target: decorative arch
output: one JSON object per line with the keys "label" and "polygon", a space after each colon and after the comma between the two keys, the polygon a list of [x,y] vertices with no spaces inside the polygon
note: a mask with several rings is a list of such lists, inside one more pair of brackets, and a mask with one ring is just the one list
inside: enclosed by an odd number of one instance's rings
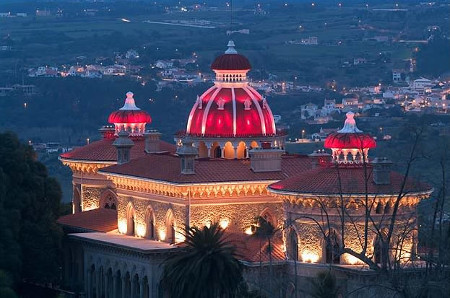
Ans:
{"label": "decorative arch", "polygon": [[373,244],[373,259],[376,264],[381,264],[383,260],[386,257],[383,253],[383,241],[386,241],[388,232],[387,228],[384,228],[380,230],[380,232],[374,237]]}
{"label": "decorative arch", "polygon": [[100,208],[110,209],[117,210],[117,197],[113,190],[111,189],[106,189],[101,193],[100,200]]}
{"label": "decorative arch", "polygon": [[149,239],[155,239],[156,241],[155,224],[155,217],[153,209],[151,206],[148,206],[145,213],[145,222],[146,232],[145,237]]}
{"label": "decorative arch", "polygon": [[276,228],[278,226],[277,224],[277,220],[275,216],[273,214],[269,208],[270,207],[266,207],[260,214],[260,217],[264,218],[265,220],[271,224],[272,224],[272,226]]}
{"label": "decorative arch", "polygon": [[224,156],[222,156],[226,159],[234,159],[235,156],[233,144],[229,141],[225,143],[224,148]]}
{"label": "decorative arch", "polygon": [[175,218],[172,209],[169,209],[166,214],[165,220],[166,234],[165,241],[169,243],[174,244],[175,242]]}
{"label": "decorative arch", "polygon": [[323,243],[324,257],[325,263],[332,264],[340,264],[340,258],[341,256],[339,252],[340,250],[340,239],[341,239],[339,235],[335,229],[331,228],[325,238]]}
{"label": "decorative arch", "polygon": [[240,141],[237,148],[237,158],[240,159],[244,159],[248,157],[248,152],[247,147],[245,142],[241,141]]}
{"label": "decorative arch", "polygon": [[382,202],[380,202],[382,201],[378,202],[375,212],[377,214],[382,214],[384,210],[384,207]]}
{"label": "decorative arch", "polygon": [[290,260],[297,261],[299,260],[299,253],[298,255],[299,247],[299,240],[298,235],[295,229],[291,228],[288,233],[287,238],[287,251],[288,257]]}
{"label": "decorative arch", "polygon": [[129,202],[127,206],[126,212],[127,224],[127,230],[126,234],[129,235],[134,236],[135,234],[135,211],[132,202]]}
{"label": "decorative arch", "polygon": [[210,150],[211,150],[211,157],[214,158],[221,158],[222,154],[222,149],[219,143],[218,142],[214,142]]}
{"label": "decorative arch", "polygon": [[82,211],[81,200],[81,194],[80,190],[77,185],[74,185],[73,188],[72,208],[73,214],[78,213]]}
{"label": "decorative arch", "polygon": [[208,157],[208,149],[204,141],[200,141],[198,144],[198,154],[200,158],[203,158]]}

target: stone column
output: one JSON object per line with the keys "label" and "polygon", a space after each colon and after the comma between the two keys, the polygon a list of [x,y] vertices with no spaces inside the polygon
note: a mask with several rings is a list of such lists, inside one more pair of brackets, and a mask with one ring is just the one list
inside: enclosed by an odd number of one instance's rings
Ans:
{"label": "stone column", "polygon": [[205,146],[207,147],[207,155],[208,153],[207,157],[210,158],[211,158],[211,152],[212,142],[205,142]]}
{"label": "stone column", "polygon": [[99,269],[95,272],[96,284],[96,289],[95,287],[96,293],[96,297],[101,297],[101,285],[100,276],[101,272],[100,274],[100,269]]}
{"label": "stone column", "polygon": [[117,272],[115,273],[117,274],[113,274],[113,289],[112,298],[118,298],[119,296],[118,289],[119,287],[118,282],[118,278],[119,276]]}
{"label": "stone column", "polygon": [[145,284],[144,283],[144,278],[141,278],[139,281],[140,292],[139,293],[139,298],[144,298],[144,288]]}
{"label": "stone column", "polygon": [[91,292],[92,286],[91,282],[92,274],[90,270],[87,270],[87,278],[85,286],[86,297],[89,298],[91,298],[92,297]]}
{"label": "stone column", "polygon": [[135,292],[136,290],[135,286],[134,279],[133,277],[130,277],[131,293],[130,297],[132,298],[136,298]]}
{"label": "stone column", "polygon": [[237,152],[238,150],[239,143],[233,142],[235,143],[232,143],[234,151],[234,159],[237,159],[238,158],[237,154],[239,153]]}
{"label": "stone column", "polygon": [[110,276],[108,272],[105,276],[104,290],[105,298],[110,298],[110,279],[109,281]]}
{"label": "stone column", "polygon": [[125,275],[121,277],[122,285],[121,294],[121,298],[125,298],[127,297],[126,292],[126,273]]}

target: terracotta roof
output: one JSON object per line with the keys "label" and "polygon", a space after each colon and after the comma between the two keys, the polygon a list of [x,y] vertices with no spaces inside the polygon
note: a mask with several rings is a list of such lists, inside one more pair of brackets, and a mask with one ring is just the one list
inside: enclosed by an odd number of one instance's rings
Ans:
{"label": "terracotta roof", "polygon": [[[88,161],[111,162],[117,162],[117,153],[116,148],[111,144],[115,141],[115,137],[111,139],[104,139],[94,142],[82,147],[77,148],[69,152],[60,155],[61,158],[71,160],[84,160]],[[133,139],[134,145],[131,149],[131,155],[130,153],[132,159],[139,158],[145,155],[145,141],[143,137],[138,139]],[[160,141],[160,151],[176,152],[176,146],[172,144],[162,141]]]}
{"label": "terracotta roof", "polygon": [[[339,167],[329,166],[318,168],[304,172],[299,175],[278,182],[270,185],[269,188],[275,191],[324,195],[330,195],[342,193],[345,194],[366,194],[365,188],[364,167]],[[372,173],[373,167],[367,166],[367,190],[369,194],[381,194],[394,195],[399,193],[404,177],[402,174],[391,171],[390,178],[391,183],[388,185],[378,185],[373,182]],[[433,190],[430,185],[416,181],[408,177],[404,191],[408,193],[415,192],[425,192]]]}
{"label": "terracotta roof", "polygon": [[[268,241],[264,239],[260,239],[253,236],[244,234],[236,233],[225,233],[226,239],[236,246],[236,252],[238,259],[249,262],[270,262],[270,255],[268,249]],[[272,261],[280,261],[285,260],[285,253],[282,247],[282,240],[280,236],[275,235],[271,241],[272,247]]]}
{"label": "terracotta roof", "polygon": [[175,183],[207,183],[233,181],[280,180],[291,177],[310,169],[311,159],[305,156],[291,155],[286,155],[282,157],[282,171],[274,172],[264,172],[256,173],[251,170],[249,160],[221,159],[197,159],[195,162],[195,174],[181,174],[181,162],[179,157],[171,154],[149,154],[145,156],[131,161],[125,164],[109,166],[100,170],[101,173],[111,173]]}
{"label": "terracotta roof", "polygon": [[117,229],[117,211],[110,209],[100,208],[92,210],[81,212],[60,217],[57,221],[61,225],[87,231],[103,232],[104,233]]}

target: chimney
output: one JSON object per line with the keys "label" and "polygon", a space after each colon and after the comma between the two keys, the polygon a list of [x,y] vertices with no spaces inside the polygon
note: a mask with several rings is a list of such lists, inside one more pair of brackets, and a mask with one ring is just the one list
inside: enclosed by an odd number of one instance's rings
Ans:
{"label": "chimney", "polygon": [[110,125],[103,125],[99,130],[104,140],[105,139],[113,139],[115,136],[115,130],[114,126]]}
{"label": "chimney", "polygon": [[129,134],[126,130],[121,130],[118,135],[118,138],[114,141],[112,145],[116,147],[117,151],[117,164],[121,165],[130,161],[130,151],[133,146],[134,146],[134,142],[129,138]]}
{"label": "chimney", "polygon": [[311,168],[314,169],[321,166],[324,166],[330,163],[330,159],[331,155],[328,153],[326,153],[324,149],[318,149],[320,150],[316,150],[312,153],[308,155],[311,159]]}
{"label": "chimney", "polygon": [[190,138],[186,138],[182,140],[182,146],[177,149],[177,154],[180,156],[181,160],[181,173],[184,174],[195,174],[195,158],[197,157],[198,153],[198,149],[192,146],[193,142]]}
{"label": "chimney", "polygon": [[390,175],[392,163],[390,160],[385,157],[380,157],[382,158],[376,158],[372,161],[373,169],[373,182],[378,185],[387,185],[391,183],[390,179]]}
{"label": "chimney", "polygon": [[281,157],[285,151],[278,148],[273,148],[263,143],[263,147],[251,149],[249,152],[251,165],[251,169],[255,172],[270,172],[281,171]]}
{"label": "chimney", "polygon": [[160,133],[156,130],[149,130],[144,133],[145,139],[145,152],[148,153],[156,153],[161,151],[160,148],[160,139],[161,133]]}

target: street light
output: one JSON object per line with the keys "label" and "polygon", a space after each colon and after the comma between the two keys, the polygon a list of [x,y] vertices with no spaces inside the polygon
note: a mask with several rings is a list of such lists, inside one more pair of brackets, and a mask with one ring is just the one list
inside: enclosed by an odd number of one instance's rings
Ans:
{"label": "street light", "polygon": [[303,128],[302,133],[302,141],[304,139],[305,131]]}

